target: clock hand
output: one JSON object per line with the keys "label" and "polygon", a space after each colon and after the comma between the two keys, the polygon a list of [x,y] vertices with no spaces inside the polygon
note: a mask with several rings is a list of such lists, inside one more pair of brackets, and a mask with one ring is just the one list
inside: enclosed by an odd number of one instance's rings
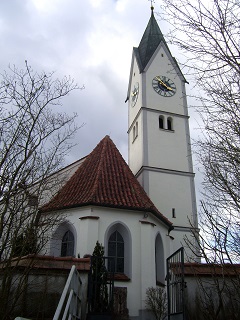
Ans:
{"label": "clock hand", "polygon": [[132,96],[136,96],[138,92],[138,90],[136,89],[134,89],[131,94]]}
{"label": "clock hand", "polygon": [[168,86],[157,76],[156,75],[156,78],[160,83],[162,85],[165,87],[167,87],[165,88],[171,91],[174,90],[172,88]]}
{"label": "clock hand", "polygon": [[162,85],[168,89],[168,90],[172,90],[172,88],[168,86],[158,77],[157,78],[157,79],[160,83]]}

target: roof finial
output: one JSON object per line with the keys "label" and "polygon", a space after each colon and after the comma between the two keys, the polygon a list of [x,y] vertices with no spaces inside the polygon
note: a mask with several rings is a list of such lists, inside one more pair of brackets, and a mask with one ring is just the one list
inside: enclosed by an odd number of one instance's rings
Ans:
{"label": "roof finial", "polygon": [[147,1],[151,1],[151,10],[153,13],[154,8],[153,3],[156,1],[154,0],[149,0]]}

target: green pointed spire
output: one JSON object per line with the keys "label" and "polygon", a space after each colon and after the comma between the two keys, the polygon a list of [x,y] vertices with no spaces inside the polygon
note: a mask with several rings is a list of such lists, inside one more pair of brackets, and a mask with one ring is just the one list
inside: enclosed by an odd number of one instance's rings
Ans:
{"label": "green pointed spire", "polygon": [[143,71],[161,41],[162,41],[166,44],[164,37],[158,25],[153,13],[153,7],[150,9],[152,9],[151,16],[145,31],[141,40],[138,48],[135,48],[135,52],[137,53],[138,60],[140,60],[140,67],[141,71]]}

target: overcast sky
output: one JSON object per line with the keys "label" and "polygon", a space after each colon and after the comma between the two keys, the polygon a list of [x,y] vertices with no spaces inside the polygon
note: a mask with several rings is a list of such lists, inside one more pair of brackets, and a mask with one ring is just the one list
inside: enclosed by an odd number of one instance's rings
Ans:
{"label": "overcast sky", "polygon": [[[1,71],[7,69],[9,64],[24,68],[24,61],[27,60],[34,70],[43,71],[56,71],[58,78],[67,75],[71,75],[80,86],[85,85],[85,90],[72,93],[69,98],[64,100],[64,108],[68,113],[77,112],[79,124],[85,123],[84,127],[80,129],[76,137],[78,144],[68,157],[67,162],[69,163],[88,154],[105,135],[109,135],[117,146],[123,156],[127,162],[127,105],[124,101],[126,99],[130,67],[133,46],[138,46],[151,14],[150,8],[151,4],[148,0],[1,0],[0,4],[0,31],[2,47],[0,58]],[[160,1],[156,0],[154,4],[156,17],[164,35],[167,27],[164,22],[159,19],[157,13],[161,12]],[[180,60],[180,53],[170,46],[173,55]]]}

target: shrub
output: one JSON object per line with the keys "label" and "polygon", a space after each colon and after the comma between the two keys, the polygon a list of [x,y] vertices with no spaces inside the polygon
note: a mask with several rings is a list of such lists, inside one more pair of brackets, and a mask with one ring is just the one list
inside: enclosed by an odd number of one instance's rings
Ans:
{"label": "shrub", "polygon": [[149,287],[146,292],[146,306],[147,310],[150,310],[154,315],[156,319],[156,320],[160,320],[165,318],[167,315],[167,296],[165,290],[165,289],[159,287],[153,288],[155,287]]}

